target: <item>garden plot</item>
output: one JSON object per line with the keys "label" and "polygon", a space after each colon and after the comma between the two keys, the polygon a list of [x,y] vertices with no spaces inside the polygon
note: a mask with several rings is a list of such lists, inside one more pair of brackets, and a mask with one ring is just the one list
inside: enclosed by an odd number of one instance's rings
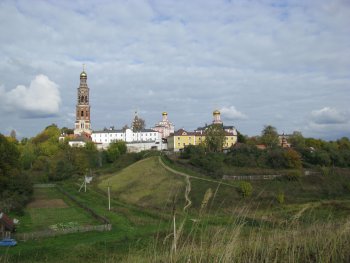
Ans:
{"label": "garden plot", "polygon": [[60,226],[60,228],[67,226],[84,226],[100,224],[100,223],[83,209],[67,198],[55,188],[35,188],[34,190],[33,201],[27,205],[23,216],[19,217],[20,222],[17,228],[17,232],[21,233],[26,232],[31,232],[51,229],[56,228],[52,226]]}

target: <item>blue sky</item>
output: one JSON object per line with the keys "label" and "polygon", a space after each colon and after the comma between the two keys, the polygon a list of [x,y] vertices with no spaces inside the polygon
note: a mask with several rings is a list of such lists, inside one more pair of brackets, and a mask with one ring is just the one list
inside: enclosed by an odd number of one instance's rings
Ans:
{"label": "blue sky", "polygon": [[350,26],[350,2],[346,0],[275,1],[261,0],[253,1],[137,1],[0,1],[0,132],[6,134],[15,129],[18,135],[29,137],[34,135],[51,123],[73,128],[76,96],[82,64],[86,64],[90,94],[92,125],[94,129],[112,126],[120,128],[125,124],[130,125],[135,109],[150,127],[160,120],[162,111],[167,111],[170,120],[179,128],[192,129],[211,122],[213,109],[220,109],[225,124],[234,126],[244,134],[257,135],[268,124],[275,126],[281,134],[300,131],[306,136],[328,139],[350,136]]}

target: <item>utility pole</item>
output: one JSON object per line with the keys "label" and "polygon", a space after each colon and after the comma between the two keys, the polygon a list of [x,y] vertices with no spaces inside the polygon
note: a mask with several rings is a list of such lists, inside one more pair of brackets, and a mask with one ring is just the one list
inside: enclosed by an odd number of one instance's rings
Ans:
{"label": "utility pole", "polygon": [[108,208],[109,212],[111,209],[110,194],[110,184],[108,184]]}

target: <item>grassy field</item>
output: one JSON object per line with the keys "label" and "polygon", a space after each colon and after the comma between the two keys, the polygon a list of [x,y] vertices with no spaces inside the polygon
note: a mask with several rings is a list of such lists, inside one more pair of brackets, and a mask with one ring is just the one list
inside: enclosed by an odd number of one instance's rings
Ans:
{"label": "grassy field", "polygon": [[[61,187],[101,215],[105,216],[112,222],[113,228],[111,232],[95,232],[72,234],[22,243],[11,249],[0,249],[0,262],[184,262],[350,262],[350,253],[348,247],[350,240],[350,193],[344,186],[349,179],[349,171],[336,172],[306,177],[293,181],[277,179],[269,181],[252,181],[253,191],[252,196],[244,199],[239,191],[239,182],[225,181],[233,185],[227,185],[203,180],[208,178],[192,171],[190,175],[198,178],[187,178],[170,172],[160,165],[156,156],[135,163],[117,173],[101,175],[88,186],[88,191],[78,193],[79,182],[72,180],[63,182]],[[56,200],[62,198],[60,194],[54,191],[36,191],[37,200],[43,197],[63,205]],[[173,196],[176,202],[176,254],[174,248],[172,208]],[[108,210],[107,184],[111,184],[112,194],[111,211]],[[285,193],[284,203],[278,203],[276,197],[279,192]],[[186,189],[191,203],[184,212],[183,208],[189,203],[185,196]],[[64,203],[70,207],[69,200],[63,199]],[[49,216],[44,221],[46,225],[51,220]],[[185,168],[173,166],[183,172]],[[28,227],[35,227],[28,223]],[[63,207],[55,209],[68,209]]]}
{"label": "grassy field", "polygon": [[103,177],[98,185],[101,190],[106,191],[109,184],[111,187],[111,194],[122,201],[145,207],[162,208],[172,203],[173,197],[183,189],[185,184],[183,178],[177,177],[159,165],[158,157],[153,157],[144,159],[124,169],[119,173]]}
{"label": "grassy field", "polygon": [[94,218],[63,195],[54,188],[35,188],[32,202],[27,205],[23,216],[17,218],[21,221],[17,228],[18,233],[46,230],[51,226],[57,224],[65,224],[72,222],[76,225],[81,226],[99,224]]}

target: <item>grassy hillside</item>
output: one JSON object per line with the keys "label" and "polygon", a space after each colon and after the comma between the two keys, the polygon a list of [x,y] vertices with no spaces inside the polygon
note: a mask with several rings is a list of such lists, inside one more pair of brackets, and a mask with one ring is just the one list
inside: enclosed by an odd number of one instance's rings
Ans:
{"label": "grassy hillside", "polygon": [[[78,192],[80,181],[69,180],[60,185],[78,200],[88,206],[101,215],[105,216],[112,222],[113,228],[110,232],[98,232],[80,233],[21,243],[16,247],[9,250],[0,248],[0,262],[164,262],[327,262],[349,262],[350,256],[348,248],[350,233],[350,204],[349,171],[345,170],[299,178],[291,181],[283,179],[252,181],[253,191],[251,197],[243,198],[239,192],[239,181],[216,181],[193,171],[189,171],[189,177],[185,176],[186,169],[175,164],[168,164],[176,171],[171,171],[160,163],[158,157],[151,157],[135,163],[118,172],[102,175],[88,187],[88,192]],[[174,196],[177,203],[176,217],[177,245],[177,254],[173,250],[173,229],[172,204]],[[112,210],[108,211],[107,192],[107,185],[111,185],[112,197]],[[53,199],[61,206],[55,193],[40,193],[37,197],[43,196],[47,199]],[[279,192],[284,193],[284,203],[279,203],[276,197]],[[185,213],[182,208],[189,203],[189,199],[191,203]],[[49,218],[43,224],[50,223]]]}
{"label": "grassy hillside", "polygon": [[98,184],[98,188],[106,192],[109,184],[111,187],[111,194],[115,197],[125,202],[142,206],[147,207],[162,208],[167,205],[171,205],[173,198],[173,196],[183,189],[185,183],[183,178],[174,176],[173,174],[159,165],[158,157],[151,157],[140,161],[124,169],[118,173],[102,177],[100,183]]}

